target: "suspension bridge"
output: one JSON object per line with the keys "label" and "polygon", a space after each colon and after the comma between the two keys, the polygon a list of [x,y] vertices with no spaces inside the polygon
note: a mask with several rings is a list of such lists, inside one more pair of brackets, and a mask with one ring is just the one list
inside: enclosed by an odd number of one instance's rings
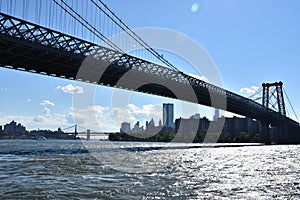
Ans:
{"label": "suspension bridge", "polygon": [[[87,82],[94,84],[109,86],[177,99],[221,109],[258,120],[262,123],[266,137],[266,143],[270,138],[268,134],[270,127],[275,127],[279,136],[279,143],[300,143],[300,130],[299,123],[286,116],[284,100],[282,90],[282,83],[270,83],[263,85],[263,101],[260,103],[209,83],[190,76],[179,70],[135,33],[109,8],[100,0],[81,0],[77,1],[67,0],[49,0],[45,1],[33,0],[9,0],[0,2],[0,66],[40,74]],[[277,110],[272,109],[269,99],[272,96],[277,96]],[[128,37],[122,38],[117,37],[110,39],[111,35],[125,32]],[[126,51],[134,45],[137,51],[129,53]],[[269,88],[274,86],[277,92],[270,95]],[[132,78],[123,79],[129,72]],[[87,67],[81,67],[84,61]],[[138,89],[135,85],[141,85]],[[227,106],[223,105],[224,100]],[[146,79],[148,84],[144,84]]]}
{"label": "suspension bridge", "polygon": [[105,133],[90,129],[76,124],[71,126],[63,128],[62,130],[69,134],[71,134],[75,135],[75,138],[79,137],[79,138],[88,140],[93,139],[108,140],[108,134],[110,133]]}

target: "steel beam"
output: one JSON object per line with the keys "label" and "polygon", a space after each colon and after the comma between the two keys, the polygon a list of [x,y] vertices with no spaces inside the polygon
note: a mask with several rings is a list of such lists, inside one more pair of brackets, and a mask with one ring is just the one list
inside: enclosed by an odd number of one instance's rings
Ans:
{"label": "steel beam", "polygon": [[[263,98],[263,105],[234,93],[190,76],[181,72],[126,54],[82,40],[78,38],[31,23],[2,13],[0,13],[0,66],[11,66],[15,69],[21,68],[27,71],[39,73],[43,72],[50,75],[72,79],[79,79],[93,83],[132,89],[134,84],[141,83],[146,77],[151,80],[161,83],[160,85],[156,84],[148,84],[137,89],[137,91],[173,98],[177,98],[168,88],[168,86],[175,86],[182,94],[181,100],[187,101],[212,107],[211,96],[221,99],[226,99],[227,103],[227,108],[217,107],[231,112],[267,122],[278,123],[284,119],[285,123],[295,126],[299,126],[298,124],[284,115],[284,112],[278,113],[268,108],[268,98]],[[102,77],[98,77],[99,80],[82,77],[76,77],[82,63],[87,57],[94,60],[99,65],[91,66],[96,69],[101,68],[101,63],[110,63]],[[129,71],[135,75],[136,80],[129,80],[123,85],[116,85],[119,80]],[[186,92],[188,87],[192,87],[196,95],[196,99],[192,99]],[[285,111],[283,96],[280,97],[281,109]],[[263,92],[268,94],[268,89]],[[279,93],[281,88],[279,87]]]}

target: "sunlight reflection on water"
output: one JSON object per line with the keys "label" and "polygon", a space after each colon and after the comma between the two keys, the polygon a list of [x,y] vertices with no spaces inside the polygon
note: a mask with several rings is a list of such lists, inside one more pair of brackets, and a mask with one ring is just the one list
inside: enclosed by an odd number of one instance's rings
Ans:
{"label": "sunlight reflection on water", "polygon": [[[300,198],[300,183],[299,176],[300,172],[299,145],[281,146],[258,146],[230,147],[208,148],[180,148],[140,151],[119,150],[125,147],[144,147],[155,146],[155,143],[121,143],[113,145],[115,149],[98,149],[97,153],[102,155],[103,160],[96,159],[92,153],[88,153],[80,141],[49,141],[45,142],[35,141],[0,141],[0,198],[24,198],[28,199],[33,198],[67,199],[71,197],[82,199],[166,199],[171,198],[188,199],[277,199]],[[122,161],[124,165],[114,166],[117,160]],[[97,150],[97,145],[91,141],[91,147]],[[28,152],[23,155],[17,152]]]}

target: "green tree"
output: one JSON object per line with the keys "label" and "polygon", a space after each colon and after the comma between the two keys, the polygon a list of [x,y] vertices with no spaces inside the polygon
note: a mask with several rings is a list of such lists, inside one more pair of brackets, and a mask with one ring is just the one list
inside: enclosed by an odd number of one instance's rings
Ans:
{"label": "green tree", "polygon": [[260,134],[256,134],[252,136],[250,140],[250,142],[254,143],[258,143],[261,142],[261,135]]}
{"label": "green tree", "polygon": [[250,137],[248,133],[246,132],[240,132],[238,139],[239,142],[246,143],[250,141]]}

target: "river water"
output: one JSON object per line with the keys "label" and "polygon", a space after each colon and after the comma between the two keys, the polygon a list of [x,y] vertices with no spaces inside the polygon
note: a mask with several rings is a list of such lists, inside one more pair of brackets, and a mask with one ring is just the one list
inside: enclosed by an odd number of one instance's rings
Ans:
{"label": "river water", "polygon": [[112,143],[105,141],[66,141],[56,140],[42,141],[20,140],[0,140],[0,199],[300,199],[300,145],[258,146],[236,146],[229,145],[214,147],[210,145],[199,145],[152,143]]}

